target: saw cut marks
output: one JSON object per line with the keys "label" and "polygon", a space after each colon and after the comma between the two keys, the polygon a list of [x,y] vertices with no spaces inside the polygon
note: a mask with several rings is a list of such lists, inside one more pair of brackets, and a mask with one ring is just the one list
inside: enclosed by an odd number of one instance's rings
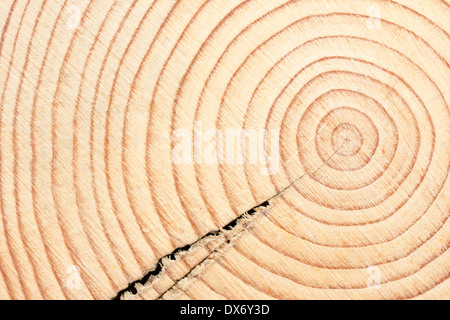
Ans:
{"label": "saw cut marks", "polygon": [[[51,1],[9,0],[0,2],[0,299],[110,299],[155,269],[158,262],[178,249],[195,243],[172,262],[163,259],[162,271],[138,289],[138,294],[124,293],[124,299],[449,299],[450,186],[447,180],[450,167],[450,4],[443,0],[297,0],[66,0]],[[242,143],[243,158],[228,149],[243,131],[246,135]],[[232,221],[238,221],[231,231],[223,229]]]}

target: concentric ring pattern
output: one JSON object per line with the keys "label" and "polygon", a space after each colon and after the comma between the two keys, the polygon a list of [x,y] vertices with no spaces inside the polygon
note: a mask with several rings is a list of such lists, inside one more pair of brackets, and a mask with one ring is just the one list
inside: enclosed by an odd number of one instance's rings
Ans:
{"label": "concentric ring pattern", "polygon": [[[450,261],[449,192],[450,146],[450,4],[443,0],[412,1],[406,0],[120,0],[9,0],[0,2],[0,205],[0,299],[109,299],[154,268],[160,258],[227,224],[270,198],[270,205],[246,229],[173,290],[159,293],[165,298],[270,298],[285,299],[308,298],[448,298]],[[198,158],[198,136],[213,129],[222,134],[237,130],[279,133],[260,144],[277,152],[265,158],[278,166],[267,174],[248,152],[243,162],[210,162]],[[178,164],[173,158],[180,132],[186,135],[188,162]]]}

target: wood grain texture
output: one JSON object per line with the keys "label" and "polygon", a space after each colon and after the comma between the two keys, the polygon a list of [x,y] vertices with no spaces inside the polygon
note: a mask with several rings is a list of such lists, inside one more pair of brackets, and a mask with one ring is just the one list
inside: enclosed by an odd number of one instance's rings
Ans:
{"label": "wood grain texture", "polygon": [[[117,297],[127,299],[450,299],[450,274],[450,184],[447,179],[450,168],[450,2],[442,0],[0,0],[0,299],[109,299]],[[260,163],[245,140],[243,161],[222,159],[217,145],[202,139],[199,159],[198,135],[213,137],[238,130],[280,134],[251,142],[263,151],[274,150]],[[179,133],[187,134],[184,162],[174,161],[174,150],[184,145]],[[133,290],[122,291],[157,268],[161,268]],[[209,162],[202,157],[210,150],[217,161]],[[280,165],[273,172],[264,170],[278,161]]]}

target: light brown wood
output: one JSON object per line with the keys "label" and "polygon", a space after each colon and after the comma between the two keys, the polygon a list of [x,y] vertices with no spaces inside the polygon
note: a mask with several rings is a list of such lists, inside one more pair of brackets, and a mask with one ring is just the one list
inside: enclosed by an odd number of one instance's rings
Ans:
{"label": "light brown wood", "polygon": [[445,0],[173,0],[3,0],[0,7],[0,299],[284,299],[450,299],[450,271],[450,185],[447,179],[450,167],[450,3]]}

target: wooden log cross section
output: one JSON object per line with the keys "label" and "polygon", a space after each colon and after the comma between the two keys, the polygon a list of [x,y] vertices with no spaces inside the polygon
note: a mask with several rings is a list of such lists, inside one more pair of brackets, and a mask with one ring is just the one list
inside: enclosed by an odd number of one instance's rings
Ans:
{"label": "wooden log cross section", "polygon": [[1,0],[0,11],[0,299],[450,299],[450,209],[448,176],[450,167],[450,2],[443,0]]}

